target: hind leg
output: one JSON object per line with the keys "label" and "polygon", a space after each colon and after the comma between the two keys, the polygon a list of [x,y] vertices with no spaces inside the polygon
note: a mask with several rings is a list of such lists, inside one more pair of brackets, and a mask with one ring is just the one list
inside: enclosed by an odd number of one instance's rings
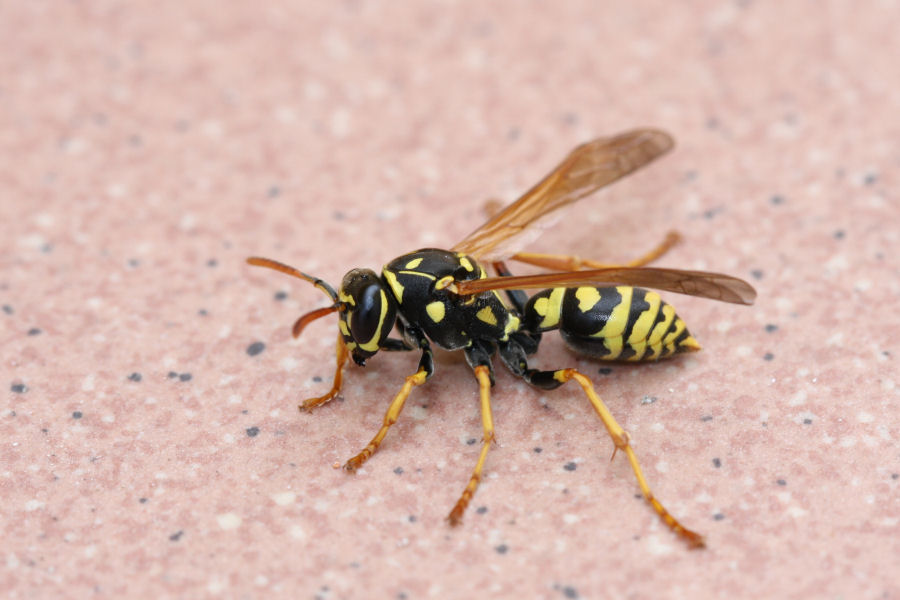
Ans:
{"label": "hind leg", "polygon": [[561,271],[572,271],[584,269],[592,269],[643,266],[658,259],[682,239],[677,232],[669,231],[661,243],[645,254],[633,260],[620,264],[613,264],[584,259],[577,256],[530,253],[518,253],[510,258],[513,260],[549,269]]}
{"label": "hind leg", "polygon": [[534,386],[548,390],[553,389],[573,379],[580,385],[611,438],[617,451],[622,451],[627,457],[645,499],[670,529],[689,544],[690,548],[700,548],[705,546],[703,537],[685,527],[656,499],[645,478],[636,455],[630,443],[630,436],[618,423],[596,392],[589,378],[572,368],[542,371],[528,368],[524,351],[513,342],[500,347],[501,357],[513,373],[521,377]]}

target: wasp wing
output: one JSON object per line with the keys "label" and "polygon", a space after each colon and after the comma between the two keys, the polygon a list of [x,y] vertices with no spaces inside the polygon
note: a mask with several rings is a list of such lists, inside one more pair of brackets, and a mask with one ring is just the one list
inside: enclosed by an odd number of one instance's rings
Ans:
{"label": "wasp wing", "polygon": [[639,129],[595,140],[576,147],[552,172],[522,196],[497,214],[455,246],[452,250],[490,261],[501,260],[513,255],[541,232],[534,225],[542,217],[594,192],[645,165],[672,148],[675,142],[670,135],[660,130]]}
{"label": "wasp wing", "polygon": [[599,287],[621,285],[645,287],[738,304],[752,305],[757,293],[749,283],[731,276],[712,272],[646,267],[618,267],[610,268],[519,276],[497,277],[455,282],[457,294],[468,295],[494,290],[533,289],[537,288],[594,286]]}

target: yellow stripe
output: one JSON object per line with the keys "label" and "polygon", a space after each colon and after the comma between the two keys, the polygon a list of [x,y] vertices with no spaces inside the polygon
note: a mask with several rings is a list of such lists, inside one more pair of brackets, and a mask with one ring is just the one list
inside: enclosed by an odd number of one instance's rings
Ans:
{"label": "yellow stripe", "polygon": [[391,271],[384,269],[383,274],[395,296],[399,304],[402,303],[402,299],[404,287],[398,280],[396,274]]}
{"label": "yellow stripe", "polygon": [[415,269],[423,260],[422,256],[411,260],[405,264],[405,268],[408,269]]}
{"label": "yellow stripe", "polygon": [[671,305],[665,304],[662,308],[664,319],[656,325],[648,338],[648,343],[654,346],[660,344],[663,336],[670,326],[675,316],[675,312]]}
{"label": "yellow stripe", "polygon": [[634,343],[630,342],[629,341],[629,345],[632,350],[636,353],[630,357],[626,360],[635,362],[642,360],[643,357],[646,351],[647,345],[646,341],[642,340]]}
{"label": "yellow stripe", "polygon": [[459,255],[458,259],[460,263],[467,271],[472,272],[474,271],[474,267],[467,257],[463,255]]}
{"label": "yellow stripe", "polygon": [[636,349],[639,342],[646,342],[649,335],[653,323],[657,316],[661,299],[658,293],[648,291],[645,294],[645,299],[649,304],[649,308],[643,311],[636,320],[633,327],[632,332],[628,339],[628,343]]}
{"label": "yellow stripe", "polygon": [[607,338],[603,339],[605,347],[609,350],[609,354],[600,357],[605,360],[615,360],[620,356],[623,346],[623,341],[621,336],[615,336],[617,337]]}
{"label": "yellow stripe", "polygon": [[[622,300],[611,312],[606,324],[601,331],[591,337],[613,338],[622,337],[626,328],[631,305],[633,288],[629,286],[617,286],[617,290],[621,296]],[[621,351],[621,340],[619,340],[619,347]]]}
{"label": "yellow stripe", "polygon": [[[561,311],[561,307],[566,288],[554,288],[547,299],[546,307],[546,311],[542,316],[544,317],[539,326],[541,328],[552,328],[558,326]],[[537,305],[540,299],[535,304]]]}
{"label": "yellow stripe", "polygon": [[381,337],[381,331],[384,324],[388,308],[388,304],[385,292],[382,288],[380,291],[381,299],[381,310],[379,318],[378,326],[372,338],[368,342],[359,344],[359,347],[368,352],[375,352],[378,350]]}

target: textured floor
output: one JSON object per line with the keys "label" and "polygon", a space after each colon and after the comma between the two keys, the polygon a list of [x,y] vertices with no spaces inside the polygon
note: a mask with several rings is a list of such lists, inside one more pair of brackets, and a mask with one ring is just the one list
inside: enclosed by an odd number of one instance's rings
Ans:
{"label": "textured floor", "polygon": [[[496,2],[165,2],[17,2],[0,7],[0,381],[5,387],[0,427],[0,596],[7,598],[596,598],[900,598],[900,394],[899,389],[900,113],[898,4],[890,2],[715,2],[550,3]],[[289,336],[294,318],[327,302],[310,284],[244,265],[246,255],[271,256],[337,284],[351,266],[376,267],[416,247],[453,245],[481,222],[485,198],[513,200],[581,141],[638,126],[663,127],[679,140],[675,152],[578,206],[532,247],[618,262],[642,254],[673,228],[685,237],[660,265],[730,273],[754,283],[760,298],[750,308],[667,294],[705,350],[682,359],[646,366],[611,366],[577,358],[549,335],[536,362],[545,367],[573,365],[587,373],[632,438],[657,497],[710,545],[691,553],[645,505],[623,456],[610,463],[611,443],[576,385],[541,394],[499,369],[493,395],[497,437],[482,484],[461,528],[443,522],[475,464],[481,432],[476,385],[460,354],[438,353],[436,377],[414,394],[379,452],[353,477],[333,467],[362,448],[379,426],[388,401],[417,363],[415,355],[377,355],[365,370],[350,368],[342,398],[309,415],[297,412],[297,401],[326,391],[333,367],[334,320],[316,322],[296,341]]]}

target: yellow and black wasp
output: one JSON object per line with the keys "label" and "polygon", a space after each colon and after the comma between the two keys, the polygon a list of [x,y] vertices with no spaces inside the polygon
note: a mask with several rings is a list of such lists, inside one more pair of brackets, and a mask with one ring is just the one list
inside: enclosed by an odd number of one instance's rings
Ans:
{"label": "yellow and black wasp", "polygon": [[[422,384],[435,373],[431,343],[448,350],[463,350],[479,385],[483,436],[480,454],[466,488],[448,516],[450,524],[458,524],[478,485],[494,434],[490,398],[493,381],[492,358],[497,354],[510,371],[536,387],[551,390],[573,379],[584,391],[618,449],[626,455],[644,496],[667,525],[693,547],[703,547],[703,537],[681,525],[652,494],[625,432],[596,393],[590,380],[574,368],[539,370],[529,366],[528,358],[537,351],[542,333],[556,328],[572,349],[600,360],[652,361],[701,348],[670,305],[642,286],[740,304],[752,304],[756,291],[746,282],[723,274],[642,266],[661,256],[678,238],[673,234],[646,256],[624,265],[607,265],[570,256],[533,254],[516,251],[538,232],[537,220],[592,193],[655,159],[675,145],[671,137],[660,130],[640,129],[579,145],[549,175],[450,250],[426,248],[393,259],[379,273],[359,267],[346,273],[337,292],[324,281],[270,259],[251,257],[249,264],[271,268],[313,283],[329,297],[333,304],[301,316],[292,327],[295,338],[309,322],[334,312],[338,313],[337,364],[332,387],[326,395],[306,400],[299,407],[307,411],[334,398],[342,388],[343,368],[350,358],[361,367],[380,350],[422,352],[417,371],[408,376],[387,410],[382,427],[365,448],[345,463],[345,470],[355,471],[377,450],[414,387]],[[513,277],[504,263],[508,258],[559,272]],[[490,264],[498,276],[490,278],[481,263]],[[528,298],[522,290],[548,288]],[[507,290],[509,306],[499,297],[498,290]],[[388,337],[396,328],[399,338]]]}

